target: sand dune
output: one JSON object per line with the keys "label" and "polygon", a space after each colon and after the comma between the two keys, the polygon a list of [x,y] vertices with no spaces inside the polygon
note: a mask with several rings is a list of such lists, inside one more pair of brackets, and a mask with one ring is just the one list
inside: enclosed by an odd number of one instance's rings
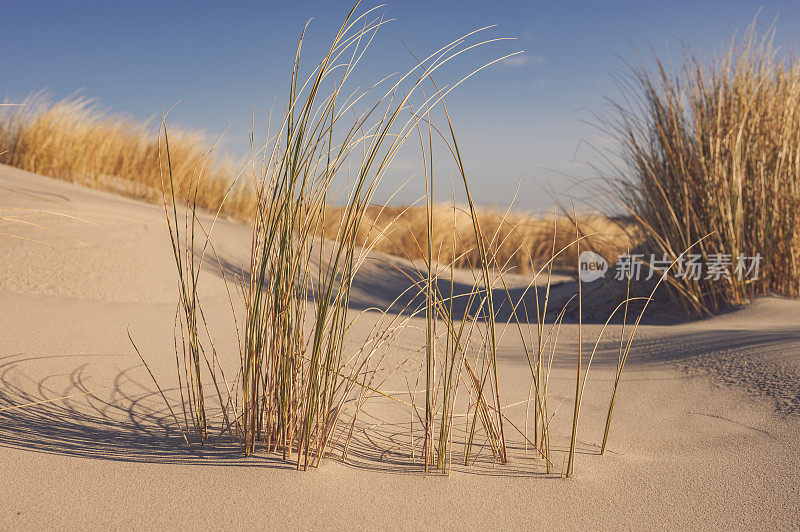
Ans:
{"label": "sand dune", "polygon": [[[242,459],[235,446],[225,444],[187,448],[172,425],[171,417],[127,339],[127,327],[165,389],[174,385],[172,330],[176,301],[175,268],[161,208],[0,165],[0,216],[26,222],[2,221],[0,232],[24,238],[0,237],[0,490],[0,528],[254,528],[263,526],[453,528],[792,528],[800,525],[800,308],[798,301],[764,297],[746,309],[699,322],[643,326],[629,360],[606,456],[598,456],[605,413],[615,368],[614,330],[592,367],[582,409],[575,477],[567,480],[545,475],[542,462],[526,455],[522,436],[509,428],[510,462],[502,467],[486,459],[468,467],[454,465],[451,476],[424,475],[411,459],[411,409],[384,397],[369,400],[345,462],[336,458],[305,474],[269,454]],[[551,402],[560,406],[553,421],[556,456],[568,445],[577,325],[565,323],[553,371]],[[201,287],[207,317],[225,366],[238,364],[227,292],[216,263],[209,263]],[[392,301],[408,281],[386,264],[409,267],[397,258],[379,255],[365,264],[354,291],[353,312]],[[500,378],[509,420],[524,428],[524,407],[531,375],[516,340],[510,333],[501,344]],[[414,320],[386,356],[388,363],[401,367],[383,386],[392,392],[414,387],[422,359],[411,357],[425,339]],[[249,246],[249,227],[221,220],[215,230],[214,243],[228,275],[243,271]],[[373,318],[367,316],[350,340],[355,347]],[[572,291],[571,279],[559,278],[559,298]],[[583,336],[593,340],[602,324],[589,323]],[[22,409],[14,406],[48,400]]]}

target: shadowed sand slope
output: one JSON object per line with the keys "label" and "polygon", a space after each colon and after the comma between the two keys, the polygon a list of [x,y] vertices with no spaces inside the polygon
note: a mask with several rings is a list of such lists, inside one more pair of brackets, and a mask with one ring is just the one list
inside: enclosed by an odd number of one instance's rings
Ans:
{"label": "shadowed sand slope", "polygon": [[[161,208],[0,166],[0,234],[0,253],[0,449],[0,528],[253,528],[261,526],[451,528],[608,528],[797,527],[800,513],[798,387],[800,368],[800,303],[768,297],[741,311],[696,323],[643,326],[626,369],[606,456],[597,455],[616,362],[617,325],[611,328],[592,366],[582,408],[575,477],[568,480],[545,474],[543,463],[525,450],[525,409],[531,374],[514,331],[507,331],[501,345],[499,374],[508,420],[509,464],[499,467],[483,453],[472,467],[459,466],[465,428],[457,416],[451,477],[423,474],[411,455],[420,456],[421,431],[410,407],[383,397],[372,398],[359,418],[346,462],[337,457],[304,474],[272,455],[244,458],[228,440],[190,449],[184,445],[170,415],[127,339],[128,328],[172,401],[176,400],[172,329],[176,303],[175,270]],[[552,441],[559,463],[569,439],[578,326],[566,323],[551,375]],[[419,401],[423,321],[412,318],[385,355],[388,371],[382,389],[407,402]],[[378,254],[366,263],[354,290],[353,313],[392,302],[412,282],[393,265],[413,272],[411,264]],[[237,366],[238,356],[227,291],[215,259],[200,282],[205,311],[226,370]],[[245,226],[220,220],[213,240],[227,278],[245,274],[250,230]],[[378,315],[367,311],[347,341],[355,350]],[[575,287],[560,277],[554,300],[566,298]],[[585,326],[583,340],[593,342],[602,324]],[[521,295],[527,281],[514,278],[511,288]],[[457,272],[462,287],[472,282],[469,272]]]}

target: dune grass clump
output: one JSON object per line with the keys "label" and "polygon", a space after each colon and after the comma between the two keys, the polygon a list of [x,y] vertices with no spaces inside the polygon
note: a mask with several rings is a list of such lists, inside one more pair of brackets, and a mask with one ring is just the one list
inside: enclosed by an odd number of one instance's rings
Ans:
{"label": "dune grass clump", "polygon": [[[625,103],[614,106],[611,134],[621,143],[625,177],[613,181],[616,196],[638,220],[659,260],[665,255],[668,261],[678,259],[680,252],[705,235],[712,235],[695,248],[696,262],[717,264],[726,274],[704,271],[699,276],[679,263],[668,284],[688,311],[699,315],[748,302],[754,295],[772,293],[795,297],[800,296],[800,100],[800,59],[778,52],[772,45],[774,30],[759,38],[754,23],[740,40],[732,40],[729,49],[709,59],[686,50],[679,69],[673,70],[656,55],[653,66],[633,66],[631,83],[625,83]],[[756,256],[761,256],[757,271],[753,265]]]}
{"label": "dune grass clump", "polygon": [[[161,200],[161,178],[158,161],[159,151],[155,125],[106,112],[91,100],[80,97],[70,97],[54,102],[44,92],[29,96],[14,106],[0,106],[0,162],[32,172],[153,202]],[[199,133],[172,130],[171,135],[171,154],[174,183],[181,195],[187,194],[191,181],[201,174],[202,186],[197,195],[197,206],[209,210],[216,210],[229,187],[234,174],[232,165],[221,163],[210,157],[206,139]],[[243,218],[253,200],[244,188],[234,191],[225,202],[222,213]]]}
{"label": "dune grass clump", "polygon": [[[490,252],[491,245],[499,235],[484,232],[470,190],[468,180],[451,119],[444,101],[441,101],[450,134],[446,136],[427,119],[430,164],[425,166],[426,188],[425,258],[426,275],[425,293],[426,311],[426,394],[423,454],[425,472],[431,464],[444,473],[449,473],[452,462],[452,426],[455,415],[456,399],[463,370],[466,371],[470,399],[466,414],[469,430],[464,446],[464,465],[469,466],[476,440],[476,431],[479,421],[494,459],[503,464],[508,461],[500,387],[497,369],[497,353],[500,336],[497,330],[494,294],[498,277],[507,266],[498,264],[497,255]],[[450,291],[445,294],[438,290],[439,268],[443,261],[441,252],[444,242],[441,238],[434,256],[434,232],[441,231],[434,218],[434,183],[433,142],[435,130],[452,155],[467,198],[468,210],[461,210],[471,221],[470,239],[465,242],[455,227],[459,212],[453,197],[452,214],[452,234],[449,257],[444,263],[444,271],[449,271]],[[454,312],[453,273],[461,259],[473,274],[472,287],[465,296],[469,298],[460,319]],[[436,321],[445,323],[445,346],[440,346],[435,334]],[[437,438],[433,431],[435,412],[441,411]],[[442,92],[430,73],[426,73],[440,97]],[[436,384],[436,363],[440,364],[442,379]],[[425,154],[423,134],[418,126],[423,159]],[[477,332],[478,346],[471,347],[473,332]]]}
{"label": "dune grass clump", "polygon": [[[503,39],[473,40],[480,30],[459,38],[431,54],[385,90],[386,79],[361,92],[347,91],[347,81],[379,28],[385,23],[383,17],[369,18],[374,9],[355,17],[353,9],[346,19],[325,56],[305,78],[300,66],[303,37],[297,50],[286,109],[275,134],[255,153],[262,159],[250,163],[255,201],[249,269],[233,281],[243,307],[239,312],[231,296],[239,345],[239,367],[235,378],[226,378],[202,312],[198,288],[202,262],[215,252],[210,240],[213,229],[198,222],[198,195],[204,175],[195,171],[186,192],[177,188],[168,131],[163,127],[162,192],[179,279],[179,304],[176,320],[176,355],[184,421],[175,418],[187,440],[203,443],[209,435],[211,417],[222,418],[219,435],[229,434],[248,456],[260,449],[281,454],[302,469],[318,465],[340,442],[344,456],[356,417],[375,376],[373,355],[386,342],[396,317],[353,352],[344,352],[345,337],[355,318],[348,317],[349,297],[354,277],[371,248],[357,236],[373,194],[401,146],[421,121],[430,122],[431,111],[463,80],[505,57],[486,64],[447,88],[426,97],[420,86],[436,71],[462,52]],[[476,418],[500,431],[489,430],[502,461],[505,454],[496,367],[496,341],[488,343],[489,354],[475,368]],[[436,361],[432,325],[445,300],[432,290],[433,275],[429,269],[424,290],[429,328],[425,361],[431,371]],[[347,178],[350,184],[347,202],[332,226],[327,224],[328,193],[335,179]],[[452,410],[444,409],[440,441],[447,441],[447,426],[452,423]],[[426,410],[426,434],[433,434],[433,406],[430,394]],[[323,227],[334,227],[335,237],[328,243],[317,237]],[[486,315],[493,317],[490,284],[485,283]],[[426,437],[425,467],[434,462],[432,441]],[[221,412],[211,413],[207,398],[216,396]],[[429,393],[436,378],[430,370],[427,383]],[[490,379],[493,393],[491,400],[484,389]],[[416,106],[411,97],[421,93],[423,102]],[[338,420],[349,413],[350,420],[342,425]],[[430,264],[432,239],[428,238],[428,258]],[[441,447],[437,455],[444,458],[447,450]],[[453,326],[447,333],[457,341]],[[372,103],[363,103],[377,93]]]}
{"label": "dune grass clump", "polygon": [[[507,263],[516,273],[533,274],[530,258],[534,258],[534,265],[545,264],[550,258],[554,222],[545,216],[536,216],[512,211],[506,212],[475,205],[475,215],[486,234],[496,235],[491,252],[500,263]],[[365,211],[364,220],[358,230],[359,242],[367,244],[366,234],[370,235],[370,244],[375,250],[412,259],[423,259],[426,253],[428,208],[420,206],[401,207],[372,206]],[[433,249],[438,250],[438,256],[444,265],[454,260],[457,267],[480,266],[481,259],[475,235],[471,212],[468,205],[459,205],[455,212],[450,205],[440,203],[430,206],[433,230],[430,236]],[[577,220],[581,235],[589,235],[583,246],[613,261],[625,250],[624,244],[636,230],[631,220],[613,219],[598,215],[578,215]],[[574,222],[566,217],[558,218],[557,249],[568,247],[556,260],[555,267],[562,270],[574,271],[578,262],[573,249],[569,247],[574,231]],[[329,226],[323,229],[325,237],[330,239],[335,236],[334,226],[344,210],[340,207],[331,207],[327,218]],[[465,249],[470,249],[470,254],[461,253]]]}

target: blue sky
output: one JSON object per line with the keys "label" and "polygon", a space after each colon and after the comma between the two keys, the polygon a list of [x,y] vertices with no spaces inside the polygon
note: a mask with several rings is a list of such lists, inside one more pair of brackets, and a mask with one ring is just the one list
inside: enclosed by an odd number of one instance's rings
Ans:
{"label": "blue sky", "polygon": [[[713,52],[728,40],[735,29],[744,30],[759,9],[759,3],[724,1],[696,2],[589,2],[441,1],[393,1],[380,10],[394,20],[377,36],[361,72],[363,81],[413,66],[402,41],[418,53],[428,52],[477,27],[497,24],[491,35],[519,38],[475,52],[468,61],[474,65],[517,50],[526,50],[519,60],[487,69],[455,91],[448,104],[456,125],[475,195],[482,204],[508,204],[521,182],[516,207],[526,209],[545,209],[552,204],[551,191],[582,197],[581,181],[594,176],[587,163],[598,161],[590,146],[609,147],[601,132],[583,121],[591,120],[591,110],[603,110],[606,98],[620,95],[610,74],[624,70],[623,58],[632,59],[634,49],[678,52],[681,43]],[[309,61],[319,55],[352,2],[301,1],[289,2],[22,2],[3,2],[0,21],[0,47],[3,63],[0,94],[15,98],[46,88],[57,98],[77,93],[93,98],[109,109],[145,119],[158,113],[158,101],[168,106],[182,99],[173,116],[178,124],[216,135],[232,124],[222,150],[236,157],[245,152],[254,109],[262,123],[276,96],[282,103],[298,34],[307,20],[313,17],[307,48]],[[765,27],[777,17],[777,44],[787,47],[800,40],[800,2],[764,2],[758,21]],[[400,159],[400,169],[390,176],[389,187],[415,169]],[[397,198],[409,202],[419,191],[411,187]],[[453,65],[465,71],[467,63]]]}

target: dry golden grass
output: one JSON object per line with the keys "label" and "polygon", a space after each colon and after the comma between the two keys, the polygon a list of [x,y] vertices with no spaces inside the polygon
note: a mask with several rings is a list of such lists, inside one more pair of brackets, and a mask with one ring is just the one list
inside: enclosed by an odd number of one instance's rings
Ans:
{"label": "dry golden grass", "polygon": [[[36,173],[100,189],[109,190],[153,202],[161,200],[161,182],[157,128],[151,124],[104,112],[91,101],[80,97],[69,98],[54,102],[43,93],[30,96],[18,105],[0,108],[0,162]],[[178,193],[185,194],[192,179],[202,182],[197,198],[198,206],[215,211],[229,187],[234,174],[232,165],[219,163],[212,158],[206,138],[196,133],[173,131],[171,145],[172,164]],[[244,220],[253,200],[248,190],[236,188],[225,202],[224,213]]]}
{"label": "dry golden grass", "polygon": [[[30,96],[17,106],[0,108],[0,162],[36,173],[153,202],[161,201],[161,181],[157,129],[150,124],[107,113],[85,98],[70,98],[54,102],[40,94]],[[536,264],[549,259],[553,236],[553,220],[514,212],[509,214],[482,207],[477,213],[485,233],[493,237],[490,246],[498,262],[520,273],[531,273],[531,261]],[[222,203],[236,173],[235,165],[217,162],[203,135],[170,129],[170,155],[177,196],[184,196],[191,189],[190,182],[198,182],[197,207],[215,212]],[[427,247],[427,223],[425,207],[391,207],[369,206],[359,225],[356,238],[358,245],[373,243],[378,251],[413,259],[422,258]],[[454,215],[451,205],[434,206],[433,250],[440,263],[454,262],[459,267],[481,267],[470,214],[461,206]],[[611,261],[627,248],[628,242],[623,229],[631,224],[620,224],[601,216],[580,216],[579,225],[586,238],[586,244]],[[251,187],[237,186],[224,202],[221,214],[242,221],[251,220],[255,205],[255,194]],[[344,207],[329,206],[324,227],[316,232],[330,240],[336,239]],[[574,229],[569,219],[559,216],[556,249],[564,248],[574,237]],[[556,261],[557,267],[575,270],[574,251],[562,254]],[[451,256],[454,248],[459,249],[460,256]]]}
{"label": "dry golden grass", "polygon": [[[740,41],[732,41],[731,47],[712,59],[685,52],[680,70],[672,70],[656,56],[654,68],[634,67],[624,104],[616,105],[611,130],[622,146],[627,175],[614,181],[617,196],[644,227],[653,249],[674,259],[699,238],[710,235],[695,251],[706,265],[715,253],[731,259],[729,278],[671,278],[670,283],[690,311],[700,314],[746,303],[754,295],[772,292],[793,297],[800,295],[800,83],[800,58],[780,58],[772,44],[773,31],[759,39],[753,24]],[[761,254],[760,278],[755,282],[734,273],[739,256],[750,257]]]}
{"label": "dry golden grass", "polygon": [[[524,274],[532,273],[533,268],[551,259],[554,235],[554,219],[514,212],[503,212],[488,208],[479,208],[475,211],[482,229],[489,239],[489,252],[495,256],[494,262],[505,269]],[[425,207],[389,207],[371,206],[366,212],[358,233],[359,244],[368,243],[381,252],[413,259],[424,258],[427,248],[427,216]],[[432,244],[434,260],[443,264],[453,264],[458,267],[478,268],[482,266],[470,212],[464,207],[439,204],[434,206],[432,214],[433,221]],[[631,222],[624,219],[615,220],[599,215],[584,215],[576,217],[584,248],[593,250],[612,262],[630,246],[636,243],[636,231]],[[576,250],[568,246],[575,240],[575,226],[570,218],[559,214],[555,228],[556,250],[568,248],[554,260],[556,268],[574,271],[577,263]],[[343,209],[334,207],[330,209],[324,234],[329,238],[334,236]]]}

